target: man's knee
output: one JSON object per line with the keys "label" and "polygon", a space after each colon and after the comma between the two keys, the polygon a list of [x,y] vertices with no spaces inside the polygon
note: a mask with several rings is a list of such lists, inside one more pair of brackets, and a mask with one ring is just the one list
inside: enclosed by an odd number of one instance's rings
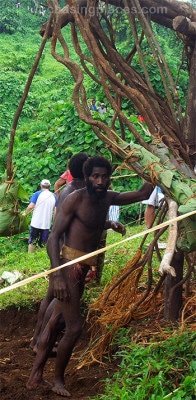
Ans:
{"label": "man's knee", "polygon": [[67,335],[75,339],[81,335],[82,331],[82,323],[79,321],[77,321],[77,322],[68,326],[66,324],[66,335]]}

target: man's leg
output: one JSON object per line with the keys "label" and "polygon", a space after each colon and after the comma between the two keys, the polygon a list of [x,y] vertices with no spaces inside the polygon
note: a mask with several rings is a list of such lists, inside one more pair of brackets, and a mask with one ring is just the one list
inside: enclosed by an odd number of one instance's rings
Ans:
{"label": "man's leg", "polygon": [[147,205],[144,215],[146,228],[148,229],[152,227],[155,217],[155,207],[152,205]]}
{"label": "man's leg", "polygon": [[28,253],[31,253],[35,251],[36,249],[36,243],[38,239],[39,235],[39,231],[38,229],[31,226],[30,229],[30,234],[28,240]]}
{"label": "man's leg", "polygon": [[32,244],[29,244],[28,247],[28,253],[31,253],[35,251],[36,250],[36,246]]}
{"label": "man's leg", "polygon": [[46,386],[53,387],[43,379],[43,373],[45,364],[52,349],[56,339],[59,332],[59,322],[62,316],[60,306],[60,301],[55,299],[54,309],[52,314],[41,335],[40,334],[39,348],[37,353],[35,359],[31,373],[29,379],[27,383],[27,389],[31,389],[35,388],[39,386]]}
{"label": "man's leg", "polygon": [[[65,388],[64,383],[64,375],[65,369],[69,361],[74,347],[77,341],[81,334],[82,330],[82,319],[80,309],[80,299],[82,295],[84,289],[84,285],[85,277],[88,271],[89,267],[84,266],[79,271],[78,264],[73,265],[75,266],[67,267],[63,272],[67,283],[67,287],[70,295],[69,300],[65,302],[61,302],[60,306],[62,311],[66,326],[66,329],[64,334],[58,345],[57,352],[55,372],[55,378],[54,385],[52,389],[55,393],[65,397],[69,397],[70,395]],[[79,268],[81,267],[79,264]]]}
{"label": "man's leg", "polygon": [[34,332],[33,339],[31,340],[30,347],[36,353],[37,351],[39,339],[39,335],[42,327],[42,325],[44,318],[45,313],[50,303],[53,299],[54,298],[53,281],[52,275],[50,275],[49,280],[49,284],[48,289],[46,295],[42,301],[41,302],[37,317],[37,321]]}
{"label": "man's leg", "polygon": [[41,247],[45,247],[48,240],[49,234],[49,229],[41,229],[40,232],[39,246]]}

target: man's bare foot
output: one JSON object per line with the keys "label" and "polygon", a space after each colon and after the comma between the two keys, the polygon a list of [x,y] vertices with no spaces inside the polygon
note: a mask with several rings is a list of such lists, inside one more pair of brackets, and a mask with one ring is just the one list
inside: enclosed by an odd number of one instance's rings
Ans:
{"label": "man's bare foot", "polygon": [[38,345],[36,344],[32,349],[34,354],[37,354],[38,350]]}
{"label": "man's bare foot", "polygon": [[57,383],[53,386],[52,391],[58,395],[60,395],[66,397],[71,397],[71,395],[65,388],[63,384]]}
{"label": "man's bare foot", "polygon": [[30,343],[29,346],[30,349],[33,350],[33,351],[36,355],[38,350],[38,345],[36,340],[33,338],[32,338]]}
{"label": "man's bare foot", "polygon": [[35,382],[35,383],[28,381],[26,385],[27,389],[34,389],[39,387],[44,388],[42,387],[48,388],[52,388],[52,385],[47,381],[43,379],[39,382]]}
{"label": "man's bare foot", "polygon": [[34,346],[35,346],[36,342],[35,343],[33,339],[32,339],[29,345],[29,348],[33,350]]}

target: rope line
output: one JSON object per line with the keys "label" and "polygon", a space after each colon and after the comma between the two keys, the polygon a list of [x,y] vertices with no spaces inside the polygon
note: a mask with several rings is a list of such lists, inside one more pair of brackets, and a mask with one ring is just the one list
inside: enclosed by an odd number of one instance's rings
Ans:
{"label": "rope line", "polygon": [[74,264],[83,261],[88,258],[96,255],[111,249],[122,244],[139,237],[146,235],[147,232],[150,233],[160,229],[174,223],[174,222],[182,220],[195,214],[196,214],[196,210],[191,212],[190,212],[164,222],[156,226],[149,229],[136,234],[124,239],[119,242],[116,242],[103,248],[97,250],[87,254],[65,263],[57,267],[44,272],[39,273],[31,277],[29,277],[21,281],[0,290],[0,294],[2,294],[11,290],[13,290],[24,285],[28,283],[36,280],[42,277],[45,277],[50,274],[63,268]]}

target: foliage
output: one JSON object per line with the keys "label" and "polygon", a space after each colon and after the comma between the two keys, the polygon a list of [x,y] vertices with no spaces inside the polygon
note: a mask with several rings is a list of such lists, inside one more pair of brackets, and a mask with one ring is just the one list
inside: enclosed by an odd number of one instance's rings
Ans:
{"label": "foliage", "polygon": [[180,335],[176,335],[162,342],[155,343],[144,346],[130,343],[131,330],[121,329],[118,333],[116,340],[120,347],[115,356],[119,360],[120,358],[119,370],[113,375],[112,379],[107,379],[105,394],[97,396],[94,399],[109,400],[127,400],[131,399],[138,400],[162,400],[165,398],[178,400],[182,399],[191,400],[195,397],[196,365],[194,358],[196,333],[188,331]]}
{"label": "foliage", "polygon": [[[47,103],[42,111],[34,119],[31,126],[24,126],[19,130],[15,146],[14,159],[14,163],[17,167],[16,176],[24,185],[31,181],[31,191],[36,189],[43,176],[49,176],[53,184],[61,173],[66,169],[69,158],[80,149],[91,155],[97,152],[107,155],[107,151],[103,146],[102,142],[98,139],[92,131],[90,126],[79,120],[78,116],[74,108],[73,103],[61,100],[55,103],[51,102]],[[28,139],[28,147],[25,145]],[[23,158],[19,156],[22,152]],[[23,169],[25,161],[25,171]]]}
{"label": "foliage", "polygon": [[[69,72],[52,58],[50,54],[50,42],[48,41],[42,58],[32,84],[20,118],[16,134],[13,158],[15,176],[30,194],[39,187],[39,183],[43,176],[48,176],[53,184],[59,176],[67,167],[68,161],[72,154],[77,152],[81,149],[91,155],[99,153],[107,157],[115,164],[120,164],[120,160],[113,155],[95,135],[90,126],[80,120],[74,107],[71,95],[73,88],[73,79]],[[38,33],[43,17],[38,13],[40,1],[35,2],[37,10],[34,14],[30,11],[31,1],[25,0],[22,7],[18,9],[14,7],[23,30],[18,26],[8,42],[6,33],[1,35],[2,39],[0,47],[0,54],[6,53],[0,66],[0,89],[1,117],[0,136],[3,145],[0,150],[0,173],[4,176],[6,167],[7,149],[9,141],[9,132],[14,115],[22,95],[29,71],[35,58],[41,39]],[[146,133],[146,124],[139,124],[130,100],[124,99],[122,107],[125,114],[143,137],[147,143],[152,139]],[[116,20],[116,29],[117,41],[119,48],[125,46],[123,51],[126,55],[128,43],[120,38],[130,37],[126,23],[126,16],[113,15]],[[89,100],[95,96],[97,103],[107,102],[102,88],[98,83],[94,82],[86,74],[85,82],[88,89],[87,93]],[[137,189],[142,182],[136,177],[124,178],[111,181],[115,190]],[[144,51],[146,48],[146,60],[151,68],[151,77],[161,94],[161,89],[157,80],[158,74],[156,68],[152,68],[152,57],[147,48],[147,44],[144,40],[142,44]],[[170,57],[174,34],[170,33],[168,41],[162,39],[163,46],[175,70],[177,70],[178,57]],[[139,214],[139,205],[135,205],[122,211],[122,220],[136,219]],[[108,105],[106,115],[101,117],[110,127],[114,114],[113,109]],[[125,127],[125,135],[127,141],[135,140],[133,135],[127,127]],[[140,72],[140,64],[136,53],[132,65]],[[117,132],[120,131],[119,119],[116,119],[114,126]],[[75,62],[78,56],[71,48],[71,57]],[[165,37],[163,26],[158,33],[159,37]],[[69,34],[66,29],[64,33],[68,44],[70,44]],[[89,56],[89,52],[83,42],[83,49]],[[92,118],[100,119],[97,112]],[[188,86],[185,78],[183,90]],[[3,0],[2,5],[7,5],[7,0]],[[56,47],[61,53],[61,47]],[[134,45],[132,40],[129,46]],[[124,175],[127,171],[119,174]],[[9,18],[9,7],[7,14]],[[47,13],[44,18],[48,18]]]}
{"label": "foliage", "polygon": [[[53,63],[49,57],[44,53],[45,57],[39,67],[21,117],[16,136],[14,152],[14,164],[16,177],[30,194],[37,189],[40,181],[44,176],[49,177],[53,183],[64,170],[71,155],[81,149],[89,154],[101,153],[106,156],[114,163],[120,164],[119,160],[110,153],[94,134],[89,125],[79,120],[70,95],[73,87],[73,81],[69,74],[62,68]],[[166,396],[176,400],[182,398],[188,400],[194,397],[195,373],[195,363],[192,356],[194,349],[192,343],[195,338],[194,334],[187,332],[183,335],[177,334],[167,341],[146,346],[131,344],[131,331],[123,329],[119,331],[114,341],[118,347],[118,351],[114,357],[119,361],[119,370],[107,384],[105,394],[95,397],[104,400],[126,399],[145,400],[162,399]],[[1,31],[15,37],[20,46],[12,49],[7,58],[0,67],[2,116],[1,129],[0,171],[3,175],[6,164],[7,147],[9,140],[8,132],[27,77],[28,71],[38,48],[32,44],[26,48],[21,46],[22,38],[28,41],[26,33],[36,30],[41,21],[36,15],[11,8],[7,0],[3,0],[0,4],[4,6]],[[23,278],[27,277],[49,268],[49,262],[45,249],[27,255],[27,241],[28,231],[27,234],[4,239],[0,238],[0,251],[2,258],[0,271],[17,269],[22,272]],[[1,307],[5,308],[13,304],[18,308],[24,305],[30,307],[40,301],[46,290],[47,282],[44,278],[1,296]],[[132,253],[137,242],[133,242],[128,250],[124,248],[107,253],[108,262],[103,275],[104,285]],[[171,52],[171,48],[176,46],[174,38],[165,42],[163,31],[158,31],[159,37],[162,37],[161,46],[166,54],[174,77],[176,77],[180,66],[178,60],[179,48]],[[150,69],[151,82],[160,95],[164,96],[164,91],[151,55],[144,39],[141,50],[146,51],[145,58],[146,63]],[[136,177],[125,177],[126,171],[116,171],[123,175],[122,179],[112,181],[112,185],[115,190],[133,189],[137,188],[139,183]],[[123,98],[122,110],[144,136],[146,141],[150,140],[144,129],[146,125],[138,126],[137,117],[133,115],[134,111],[132,101]],[[97,83],[91,83],[89,78],[85,78],[88,88],[88,98],[95,97],[97,101],[106,101],[102,90]],[[187,76],[184,70],[187,60],[183,60],[182,68],[180,68],[181,80],[179,91],[182,107],[184,107],[183,99],[187,84]],[[121,38],[125,36],[126,24],[117,24],[118,47],[123,46]],[[90,292],[87,288],[84,294],[84,300],[93,301],[100,288]],[[113,114],[113,110],[108,107],[108,113],[102,118],[110,125]],[[136,54],[133,60],[133,66],[137,71],[141,72],[139,60]],[[122,220],[130,218],[127,208],[121,211]],[[133,140],[131,133],[125,129],[126,140]],[[135,219],[138,214],[138,208],[131,212],[131,218]],[[119,121],[115,120],[115,130],[119,131]],[[131,47],[131,43],[125,43],[124,51]],[[34,35],[37,46],[39,42],[38,36]],[[4,54],[8,41],[1,52]],[[94,119],[100,118],[97,114]],[[28,6],[28,0],[24,3]]]}
{"label": "foliage", "polygon": [[16,2],[12,0],[1,0],[0,7],[0,13],[1,17],[0,24],[0,34],[5,33],[9,35],[12,35],[17,32],[24,33],[28,31],[32,31],[32,29],[38,29],[39,25],[44,21],[42,13],[34,13],[32,7],[32,2],[29,0],[24,0],[21,2]]}
{"label": "foliage", "polygon": [[[15,270],[19,271],[22,275],[22,279],[23,279],[48,269],[49,263],[48,257],[45,249],[41,249],[27,256],[27,249],[28,245],[27,243],[28,231],[25,233],[5,238],[0,238],[0,253],[1,257],[0,270],[0,277],[4,271],[8,271],[12,272]],[[42,299],[46,291],[47,285],[47,280],[43,278],[35,281],[16,290],[9,292],[9,294],[0,295],[0,309],[4,309],[10,306],[14,305],[19,308],[23,306],[30,308]]]}
{"label": "foliage", "polygon": [[0,8],[1,19],[0,22],[0,33],[3,33],[12,34],[16,31],[19,26],[18,15],[18,9],[14,5],[12,0],[6,0],[5,2],[1,1]]}

